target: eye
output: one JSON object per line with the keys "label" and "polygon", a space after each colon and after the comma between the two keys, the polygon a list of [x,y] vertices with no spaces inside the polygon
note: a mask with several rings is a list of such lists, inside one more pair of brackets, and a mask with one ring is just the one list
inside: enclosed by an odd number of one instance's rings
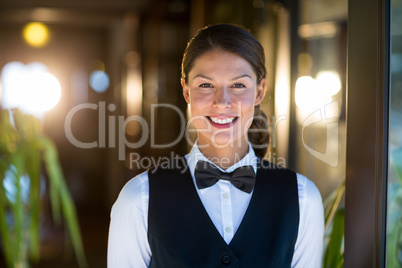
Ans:
{"label": "eye", "polygon": [[232,85],[232,87],[237,88],[246,88],[246,86],[244,84],[240,83],[236,83]]}
{"label": "eye", "polygon": [[213,86],[211,84],[207,83],[204,83],[198,86],[201,88],[212,88]]}

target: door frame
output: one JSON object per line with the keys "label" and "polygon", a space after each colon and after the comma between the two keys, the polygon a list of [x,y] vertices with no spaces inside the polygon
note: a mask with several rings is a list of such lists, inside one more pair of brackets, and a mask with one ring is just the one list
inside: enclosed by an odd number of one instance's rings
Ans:
{"label": "door frame", "polygon": [[346,185],[345,202],[345,267],[386,267],[386,231],[387,197],[388,148],[389,86],[390,22],[390,0],[349,0],[348,27],[348,44],[347,121]]}

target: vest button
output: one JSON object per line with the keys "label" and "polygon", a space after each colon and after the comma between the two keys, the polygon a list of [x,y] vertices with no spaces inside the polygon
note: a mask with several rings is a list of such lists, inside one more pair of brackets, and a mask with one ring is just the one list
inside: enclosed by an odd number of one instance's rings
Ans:
{"label": "vest button", "polygon": [[225,264],[229,264],[231,261],[231,257],[230,256],[226,254],[226,256],[225,254],[222,258],[222,262]]}

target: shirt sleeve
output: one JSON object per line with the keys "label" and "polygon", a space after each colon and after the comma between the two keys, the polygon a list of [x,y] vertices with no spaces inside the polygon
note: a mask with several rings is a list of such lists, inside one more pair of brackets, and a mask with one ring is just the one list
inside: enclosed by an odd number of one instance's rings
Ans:
{"label": "shirt sleeve", "polygon": [[324,228],[324,213],[321,195],[315,184],[304,176],[297,174],[299,193],[300,220],[298,237],[296,241],[294,254],[291,266],[293,268],[303,268],[307,267],[312,268],[321,268],[323,246]]}
{"label": "shirt sleeve", "polygon": [[111,218],[109,231],[107,263],[108,268],[142,268],[148,267],[151,257],[151,252],[148,241],[147,234],[148,201],[149,197],[148,173],[144,172],[131,180],[124,186],[111,210]]}

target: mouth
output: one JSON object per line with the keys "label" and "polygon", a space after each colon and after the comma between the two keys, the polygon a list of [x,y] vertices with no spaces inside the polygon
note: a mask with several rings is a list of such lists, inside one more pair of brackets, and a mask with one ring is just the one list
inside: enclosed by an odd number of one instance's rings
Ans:
{"label": "mouth", "polygon": [[208,120],[210,121],[211,125],[217,128],[226,128],[230,127],[235,124],[235,123],[238,119],[238,117],[226,117],[224,118],[220,117],[207,116]]}

